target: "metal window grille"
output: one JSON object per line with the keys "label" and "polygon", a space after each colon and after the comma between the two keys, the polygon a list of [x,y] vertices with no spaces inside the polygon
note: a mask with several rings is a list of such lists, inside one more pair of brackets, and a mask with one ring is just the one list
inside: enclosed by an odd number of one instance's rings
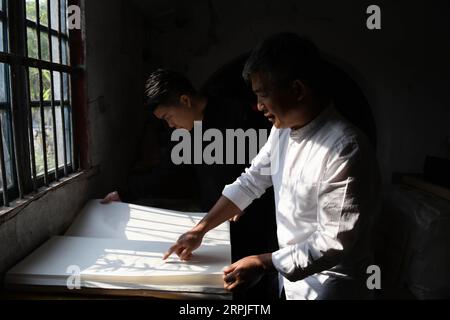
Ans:
{"label": "metal window grille", "polygon": [[0,204],[8,206],[11,199],[22,197],[26,194],[68,175],[77,169],[76,157],[74,152],[71,80],[74,70],[70,64],[69,47],[70,38],[67,23],[67,0],[0,0],[0,172],[2,200]]}

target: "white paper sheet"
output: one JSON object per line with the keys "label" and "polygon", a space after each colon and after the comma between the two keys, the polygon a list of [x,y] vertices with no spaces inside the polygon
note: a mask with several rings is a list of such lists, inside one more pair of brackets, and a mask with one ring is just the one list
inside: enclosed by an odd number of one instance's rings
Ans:
{"label": "white paper sheet", "polygon": [[[174,243],[182,233],[187,231],[203,218],[206,213],[202,212],[183,212],[136,205],[118,202],[114,202],[107,204],[100,204],[100,199],[95,199],[88,202],[78,216],[66,233],[67,236],[93,237],[106,238],[116,238],[134,240],[157,241]],[[207,233],[202,244],[214,245],[213,244],[229,245],[230,241],[229,227],[229,223],[224,223]]]}

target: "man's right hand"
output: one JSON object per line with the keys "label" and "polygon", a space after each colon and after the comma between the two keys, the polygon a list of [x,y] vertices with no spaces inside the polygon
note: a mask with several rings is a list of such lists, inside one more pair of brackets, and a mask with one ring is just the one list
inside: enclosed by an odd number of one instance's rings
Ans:
{"label": "man's right hand", "polygon": [[167,252],[163,255],[163,260],[165,260],[173,253],[177,254],[181,260],[189,260],[192,255],[192,252],[200,246],[204,236],[204,233],[198,231],[192,230],[181,235],[175,244],[169,248]]}
{"label": "man's right hand", "polygon": [[181,260],[189,260],[192,254],[192,252],[200,246],[204,236],[208,231],[216,227],[227,220],[233,218],[237,220],[242,212],[234,203],[224,196],[221,196],[214,206],[207,214],[194,228],[180,236],[176,243],[163,255],[163,260],[167,259],[174,252],[179,256]]}
{"label": "man's right hand", "polygon": [[121,202],[121,199],[118,192],[116,191],[114,191],[105,196],[100,202],[102,204],[107,204],[111,202]]}

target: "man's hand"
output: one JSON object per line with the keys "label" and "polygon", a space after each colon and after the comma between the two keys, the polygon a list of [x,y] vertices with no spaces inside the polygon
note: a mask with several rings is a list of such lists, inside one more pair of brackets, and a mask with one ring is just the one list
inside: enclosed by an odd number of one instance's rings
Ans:
{"label": "man's hand", "polygon": [[121,199],[118,192],[116,191],[114,191],[105,196],[100,202],[102,204],[107,204],[114,201],[117,202],[121,202]]}
{"label": "man's hand", "polygon": [[264,274],[271,272],[275,270],[271,259],[272,253],[250,256],[244,258],[225,268],[223,277],[224,281],[224,289],[232,291],[248,288],[254,285],[261,279]]}
{"label": "man's hand", "polygon": [[192,229],[179,237],[176,243],[164,254],[163,259],[167,259],[174,252],[183,260],[188,260],[191,256],[193,251],[199,247],[205,234],[210,230],[214,228],[237,215],[241,215],[241,210],[231,201],[224,196],[221,196],[217,202],[200,222]]}
{"label": "man's hand", "polygon": [[172,253],[176,253],[180,258],[182,260],[189,260],[192,255],[192,252],[200,246],[204,235],[204,233],[199,231],[192,230],[187,232],[180,236],[176,243],[172,246],[169,249],[163,256],[163,260],[166,260]]}

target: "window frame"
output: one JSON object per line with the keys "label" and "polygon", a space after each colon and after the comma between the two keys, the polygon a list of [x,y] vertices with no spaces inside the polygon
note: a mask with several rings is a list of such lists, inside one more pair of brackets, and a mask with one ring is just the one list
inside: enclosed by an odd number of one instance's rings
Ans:
{"label": "window frame", "polygon": [[[37,192],[40,187],[49,187],[50,183],[57,181],[82,168],[87,168],[87,151],[83,152],[84,158],[80,159],[75,134],[79,135],[82,141],[87,141],[87,132],[80,132],[86,129],[86,124],[81,125],[81,130],[76,129],[75,122],[85,118],[86,110],[84,87],[84,74],[82,66],[84,61],[84,43],[81,30],[71,30],[66,26],[66,34],[62,33],[61,16],[61,4],[63,0],[56,0],[58,5],[58,30],[52,30],[51,0],[47,0],[48,26],[40,25],[39,0],[35,0],[36,10],[36,21],[29,21],[26,16],[26,0],[2,0],[4,12],[0,12],[0,20],[5,21],[3,30],[7,45],[0,54],[0,63],[9,66],[9,83],[6,91],[9,98],[6,103],[6,108],[10,113],[11,159],[12,165],[13,187],[7,188],[7,192],[1,192],[0,205],[9,206],[9,199],[24,198],[26,194]],[[42,175],[36,174],[36,166],[33,136],[32,108],[39,108],[40,114],[41,137],[44,162],[44,171]],[[46,147],[46,130],[44,113],[47,109],[51,111],[52,132],[54,147],[54,168],[49,171]],[[28,27],[37,31],[38,59],[28,57],[28,44],[27,31]],[[31,67],[38,69],[39,79],[39,101],[32,101],[29,75]],[[55,109],[60,106],[62,131],[63,159],[59,158],[56,119]],[[51,101],[44,101],[42,72],[50,72]],[[42,60],[40,32],[46,33],[49,43],[49,61]],[[58,41],[59,53],[59,58],[56,63],[53,58],[52,41],[54,35]],[[66,41],[66,49],[67,65],[62,60],[62,42]],[[66,129],[66,105],[70,113],[69,121],[70,125],[68,134]],[[54,73],[59,73],[60,88],[55,88]],[[67,7],[74,4],[80,6],[80,0],[66,0]],[[4,168],[4,153],[0,151],[0,166]],[[67,76],[67,101],[65,93],[63,77]],[[55,90],[60,90],[60,100],[55,100]],[[82,99],[75,99],[74,86],[77,91]],[[0,140],[0,149],[4,146]],[[68,147],[72,152],[67,154]],[[80,116],[76,115],[80,108]],[[1,182],[6,181],[4,176]]]}

